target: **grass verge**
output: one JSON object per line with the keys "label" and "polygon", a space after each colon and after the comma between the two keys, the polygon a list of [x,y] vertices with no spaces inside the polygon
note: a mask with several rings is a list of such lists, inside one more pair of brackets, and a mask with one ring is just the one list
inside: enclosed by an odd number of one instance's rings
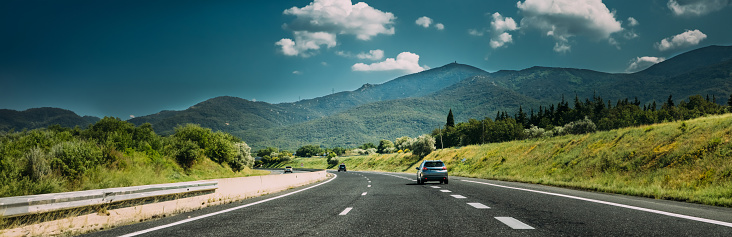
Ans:
{"label": "grass verge", "polygon": [[[446,163],[451,175],[541,184],[588,190],[681,201],[728,207],[732,206],[732,113],[682,121],[605,131],[582,135],[576,135],[488,144],[436,150],[424,159],[440,159]],[[338,157],[339,161],[346,164],[350,170],[374,170],[400,172],[411,172],[420,160],[409,154],[388,154],[354,157]],[[298,158],[278,166],[290,165],[307,168],[327,168],[325,158]]]}

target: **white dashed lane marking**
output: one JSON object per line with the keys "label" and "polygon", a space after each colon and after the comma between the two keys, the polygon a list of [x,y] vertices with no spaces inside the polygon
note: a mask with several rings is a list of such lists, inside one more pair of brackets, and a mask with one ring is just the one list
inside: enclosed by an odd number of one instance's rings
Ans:
{"label": "white dashed lane marking", "polygon": [[467,203],[467,204],[479,209],[488,209],[491,208],[483,204],[479,203]]}
{"label": "white dashed lane marking", "polygon": [[369,189],[371,186],[372,185],[368,185]]}
{"label": "white dashed lane marking", "polygon": [[459,199],[464,199],[467,197],[460,195],[450,195],[453,197]]}
{"label": "white dashed lane marking", "polygon": [[449,190],[439,190],[442,192],[452,192]]}
{"label": "white dashed lane marking", "polygon": [[496,217],[494,218],[514,229],[534,229],[534,228],[522,222],[511,217]]}
{"label": "white dashed lane marking", "polygon": [[347,208],[338,215],[347,215],[353,208],[351,207],[349,207]]}
{"label": "white dashed lane marking", "polygon": [[364,192],[363,191],[362,196],[364,196],[368,193],[366,192]]}
{"label": "white dashed lane marking", "polygon": [[438,186],[430,186],[433,188],[441,188]]}

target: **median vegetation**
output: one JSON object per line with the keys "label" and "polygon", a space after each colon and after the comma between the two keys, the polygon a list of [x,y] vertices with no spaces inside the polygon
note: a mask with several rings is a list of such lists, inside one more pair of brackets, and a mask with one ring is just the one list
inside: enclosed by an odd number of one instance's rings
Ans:
{"label": "median vegetation", "polygon": [[254,160],[246,143],[227,133],[215,132],[197,125],[178,126],[173,135],[165,137],[155,134],[150,124],[135,126],[131,123],[114,118],[106,117],[86,128],[65,128],[60,126],[16,132],[0,132],[0,197],[28,195],[72,191],[187,181],[205,179],[259,175],[267,172],[251,170]]}

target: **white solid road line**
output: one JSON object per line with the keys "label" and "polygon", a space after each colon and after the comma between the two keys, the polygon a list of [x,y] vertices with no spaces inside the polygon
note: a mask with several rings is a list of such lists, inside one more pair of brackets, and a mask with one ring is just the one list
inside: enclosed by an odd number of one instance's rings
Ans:
{"label": "white solid road line", "polygon": [[450,195],[453,197],[459,199],[464,199],[467,197],[460,195]]}
{"label": "white solid road line", "polygon": [[452,192],[449,190],[439,190],[442,192]]}
{"label": "white solid road line", "polygon": [[349,207],[347,208],[338,215],[347,215],[353,208],[351,207]]}
{"label": "white solid road line", "polygon": [[259,204],[291,195],[328,183],[337,178],[337,174],[333,174],[334,176],[333,178],[322,183],[293,192],[259,201],[244,205],[204,215],[195,217],[164,225],[144,230],[139,231],[124,235],[119,237],[128,237],[135,236],[166,228],[178,225],[197,220],[229,212],[243,208]]}
{"label": "white solid road line", "polygon": [[472,206],[478,209],[489,209],[491,208],[483,204],[479,203],[467,203],[467,204]]}
{"label": "white solid road line", "polygon": [[366,192],[364,192],[363,191],[362,196],[364,196],[368,193]]}
{"label": "white solid road line", "polygon": [[496,217],[494,218],[514,229],[534,229],[534,228],[511,217]]}
{"label": "white solid road line", "polygon": [[639,207],[605,201],[591,199],[562,194],[540,191],[528,189],[512,187],[500,185],[474,181],[466,180],[462,180],[462,181],[475,183],[488,185],[498,187],[504,188],[524,191],[537,193],[556,196],[579,200],[602,204],[619,207],[663,215],[696,221],[713,224],[729,227],[732,227],[732,223],[697,217],[679,214]]}

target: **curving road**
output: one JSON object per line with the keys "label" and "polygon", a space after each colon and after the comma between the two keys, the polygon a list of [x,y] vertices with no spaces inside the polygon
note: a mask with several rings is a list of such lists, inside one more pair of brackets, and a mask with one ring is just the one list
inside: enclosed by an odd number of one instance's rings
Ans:
{"label": "curving road", "polygon": [[451,177],[449,186],[433,182],[417,186],[413,175],[399,173],[361,172],[344,172],[334,172],[335,178],[309,186],[229,204],[90,234],[90,236],[312,236],[497,236],[732,236],[732,209],[668,201],[581,191],[527,184],[457,177]]}

